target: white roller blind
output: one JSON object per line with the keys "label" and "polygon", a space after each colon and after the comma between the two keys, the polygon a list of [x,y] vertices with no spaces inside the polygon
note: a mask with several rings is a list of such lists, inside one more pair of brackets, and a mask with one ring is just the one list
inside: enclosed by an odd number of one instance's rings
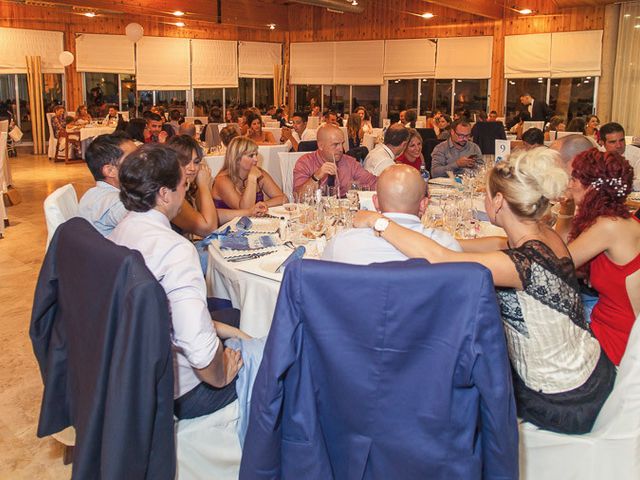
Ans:
{"label": "white roller blind", "polygon": [[436,43],[428,39],[407,39],[403,40],[385,40],[384,65],[384,76],[388,78],[402,78],[433,77],[435,73],[436,57]]}
{"label": "white roller blind", "polygon": [[601,76],[601,70],[602,38],[603,30],[594,30],[592,31],[560,32],[551,34],[551,76],[554,78],[561,78],[591,76]]}
{"label": "white roller blind", "polygon": [[233,41],[209,40],[201,40],[195,39],[191,41],[192,57],[192,82],[193,88],[205,88],[238,87],[237,42]]}
{"label": "white roller blind", "polygon": [[334,59],[334,84],[359,85],[382,85],[383,79],[384,40],[378,40],[376,41],[357,41],[335,42]]}
{"label": "white roller blind", "polygon": [[64,73],[64,68],[60,63],[58,58],[63,49],[63,32],[7,28],[0,28],[0,73],[27,73],[25,56],[41,56],[43,73]]}
{"label": "white roller blind", "polygon": [[133,74],[135,71],[134,56],[134,45],[126,36],[122,35],[82,34],[76,37],[76,70],[80,72],[107,72],[112,73]]}
{"label": "white roller blind", "polygon": [[436,73],[436,78],[477,79],[491,79],[493,36],[477,36],[475,37],[445,38],[438,39],[437,50]]}
{"label": "white roller blind", "polygon": [[137,44],[137,90],[182,90],[190,88],[190,48],[188,39],[161,37],[143,37]]}
{"label": "white roller blind", "polygon": [[255,42],[239,42],[238,52],[239,73],[239,77],[267,78],[273,78],[274,74],[274,65],[282,65],[281,44],[277,43]]}
{"label": "white roller blind", "polygon": [[334,50],[335,46],[334,42],[318,42],[314,43],[291,43],[290,48],[290,83],[295,84],[333,84],[333,80]]}
{"label": "white roller blind", "polygon": [[526,78],[549,77],[551,69],[551,33],[505,36],[505,60],[504,65],[506,78]]}

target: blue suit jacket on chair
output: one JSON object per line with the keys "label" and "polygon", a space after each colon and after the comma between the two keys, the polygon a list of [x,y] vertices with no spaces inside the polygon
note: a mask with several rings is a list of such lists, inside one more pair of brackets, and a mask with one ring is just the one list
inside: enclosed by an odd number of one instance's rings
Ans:
{"label": "blue suit jacket on chair", "polygon": [[306,260],[292,263],[286,271],[260,371],[253,390],[250,423],[244,447],[240,479],[314,479],[514,479],[518,477],[518,449],[517,426],[508,356],[490,271],[478,264],[451,264],[431,265],[422,260],[358,266]]}

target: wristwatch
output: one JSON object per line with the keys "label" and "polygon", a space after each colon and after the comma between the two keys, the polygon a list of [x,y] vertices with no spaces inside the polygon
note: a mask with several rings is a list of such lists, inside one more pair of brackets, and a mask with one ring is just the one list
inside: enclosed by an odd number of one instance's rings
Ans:
{"label": "wristwatch", "polygon": [[388,228],[390,221],[388,218],[384,217],[379,217],[375,222],[373,226],[374,234],[379,237],[381,236],[384,231]]}
{"label": "wristwatch", "polygon": [[320,178],[319,180],[315,175],[315,173],[311,175],[311,179],[315,182],[318,183],[320,182]]}

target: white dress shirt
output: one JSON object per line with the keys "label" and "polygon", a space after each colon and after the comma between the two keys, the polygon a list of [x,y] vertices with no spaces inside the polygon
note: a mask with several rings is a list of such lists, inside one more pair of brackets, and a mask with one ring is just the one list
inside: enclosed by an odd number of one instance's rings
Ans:
{"label": "white dress shirt", "polygon": [[384,143],[380,143],[366,156],[364,164],[364,168],[371,173],[378,176],[388,167],[395,164],[395,155]]}
{"label": "white dress shirt", "polygon": [[[376,236],[372,229],[364,228],[345,230],[335,236],[328,244],[323,253],[322,259],[336,262],[361,265],[368,265],[372,263],[407,260],[408,258],[382,237]],[[425,227],[417,216],[409,214],[386,212],[385,216],[402,226],[418,232],[430,238],[445,247],[454,251],[461,252],[462,250],[458,242],[449,234],[440,230]]]}
{"label": "white dress shirt", "polygon": [[79,215],[88,221],[104,236],[108,236],[119,222],[126,216],[127,212],[119,197],[120,190],[106,182],[102,181],[97,181],[96,186],[89,189],[82,197],[79,203]]}
{"label": "white dress shirt", "polygon": [[634,170],[633,191],[640,191],[640,148],[632,145],[627,145],[624,154],[625,159],[628,161]]}
{"label": "white dress shirt", "polygon": [[210,364],[219,345],[219,341],[206,303],[206,287],[197,251],[192,243],[172,230],[168,218],[162,213],[153,209],[147,212],[130,212],[117,226],[110,237],[115,243],[139,251],[142,255],[148,268],[164,288],[169,302],[172,326],[172,336],[175,380],[174,385],[174,398],[178,398],[191,390],[201,382],[193,368],[202,369]]}
{"label": "white dress shirt", "polygon": [[[311,130],[306,128],[303,132],[301,137],[295,130],[292,130],[292,135],[298,144],[303,141],[313,141],[317,140],[317,134],[316,130]],[[290,140],[287,140],[284,145],[288,146],[288,150],[291,150],[292,144]]]}

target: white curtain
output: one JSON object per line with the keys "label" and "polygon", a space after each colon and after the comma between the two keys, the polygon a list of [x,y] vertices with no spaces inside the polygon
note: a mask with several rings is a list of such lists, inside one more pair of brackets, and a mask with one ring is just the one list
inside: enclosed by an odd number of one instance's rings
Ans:
{"label": "white curtain", "polygon": [[137,44],[137,90],[185,90],[190,88],[190,48],[189,39],[162,37],[143,37]]}
{"label": "white curtain", "polygon": [[543,33],[541,34],[531,34],[523,35],[505,36],[505,58],[504,62],[505,78],[536,78],[541,77],[545,78],[550,76],[551,66],[551,33]]}
{"label": "white curtain", "polygon": [[238,51],[239,77],[266,78],[273,78],[274,72],[274,65],[278,65],[282,64],[281,43],[254,42],[239,42]]}
{"label": "white curtain", "polygon": [[640,29],[634,27],[640,23],[640,2],[621,3],[613,90],[612,120],[623,125],[627,135],[640,136],[640,109],[637,102],[640,97]]}
{"label": "white curtain", "polygon": [[429,39],[404,39],[400,40],[385,40],[384,65],[384,77],[389,78],[405,78],[432,77],[435,75],[436,55],[436,43]]}
{"label": "white curtain", "polygon": [[122,35],[82,34],[76,37],[76,70],[80,72],[105,72],[127,74],[133,74],[135,71],[134,56],[134,45],[126,36]]}
{"label": "white curtain", "polygon": [[59,56],[63,49],[63,32],[7,28],[0,28],[0,73],[27,73],[26,56],[37,56],[41,57],[42,73],[64,73],[64,68],[59,61]]}
{"label": "white curtain", "polygon": [[207,40],[191,39],[192,65],[192,84],[193,88],[207,88],[238,87],[237,41]]}
{"label": "white curtain", "polygon": [[477,37],[438,38],[436,68],[436,78],[451,79],[449,78],[466,79],[491,79],[492,60],[493,40],[493,36],[475,36]]}
{"label": "white curtain", "polygon": [[601,70],[602,40],[603,30],[594,30],[592,31],[560,32],[551,34],[551,76],[555,78],[565,78],[591,76],[601,76]]}
{"label": "white curtain", "polygon": [[355,41],[335,42],[334,59],[334,84],[355,85],[382,85],[383,79],[384,41],[379,39],[378,41]]}
{"label": "white curtain", "polygon": [[291,43],[290,48],[290,84],[333,84],[333,67],[335,42],[314,42],[312,43]]}

